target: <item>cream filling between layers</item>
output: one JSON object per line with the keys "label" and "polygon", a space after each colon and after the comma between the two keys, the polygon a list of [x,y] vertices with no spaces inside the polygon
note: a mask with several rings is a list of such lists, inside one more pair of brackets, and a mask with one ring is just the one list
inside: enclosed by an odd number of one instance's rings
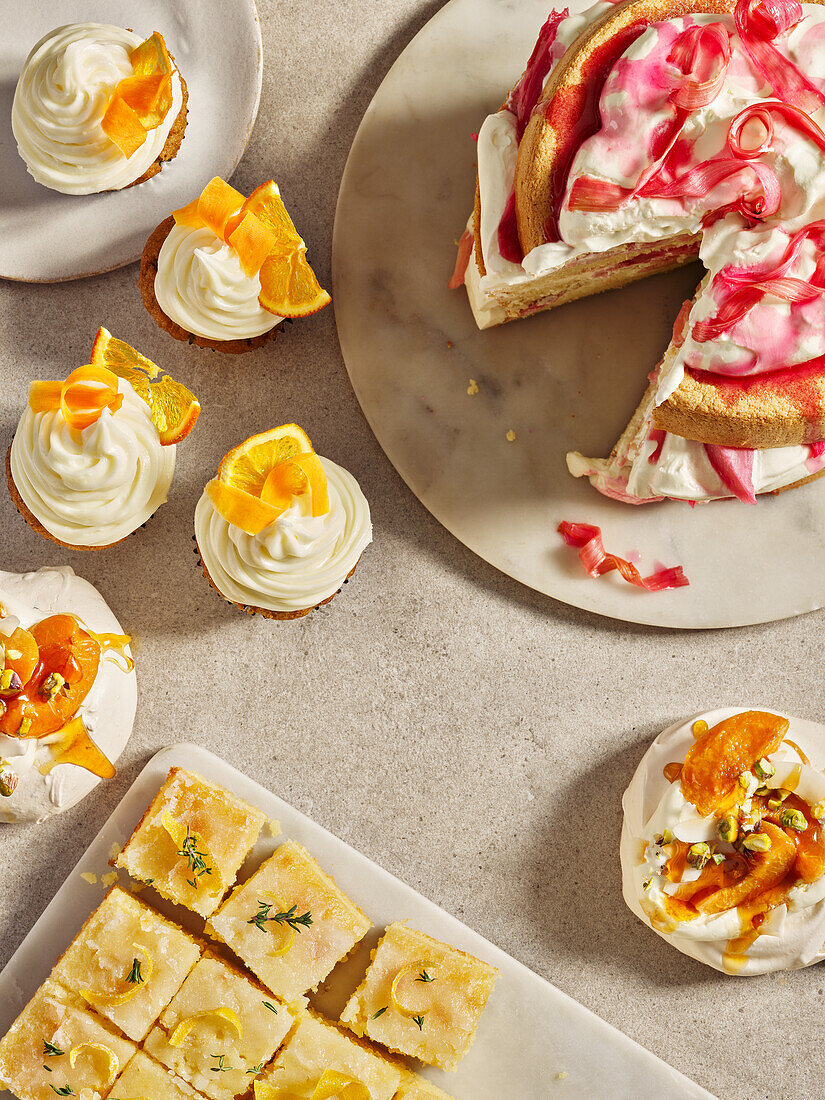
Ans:
{"label": "cream filling between layers", "polygon": [[101,23],[80,23],[63,26],[50,32],[35,45],[23,67],[15,93],[12,110],[12,127],[20,154],[34,180],[60,193],[82,195],[123,188],[141,177],[160,154],[183,104],[182,82],[176,68],[172,75],[173,104],[160,126],[148,132],[145,142],[128,159],[100,127],[112,90],[119,81],[134,74],[128,54],[145,39],[132,31]]}
{"label": "cream filling between layers", "polygon": [[82,430],[70,429],[59,410],[35,414],[28,406],[19,423],[11,448],[11,469],[13,481],[25,505],[50,534],[67,544],[90,547],[111,545],[138,529],[166,499],[175,466],[175,446],[162,446],[147,404],[137,395],[127,381],[118,380],[124,403],[116,413],[104,410],[97,422]]}
{"label": "cream filling between layers", "polygon": [[[21,574],[0,572],[0,632],[8,636],[18,625],[27,628],[53,614],[72,614],[95,633],[123,634],[122,628],[98,591],[90,584],[76,575],[69,566]],[[0,759],[7,759],[18,776],[19,783],[10,797],[0,797],[0,822],[39,822],[75,804],[101,781],[98,776],[73,764],[59,764],[47,775],[41,775],[39,767],[53,760],[58,735],[50,735],[44,739],[16,738],[0,734]],[[137,700],[135,671],[125,672],[120,659],[103,654],[95,681],[78,711],[93,741],[112,763],[116,762],[132,730]],[[123,655],[132,656],[128,646]]]}
{"label": "cream filling between layers", "polygon": [[[664,778],[663,769],[669,762],[682,762],[694,741],[692,724],[701,717],[711,726],[747,708],[731,707],[703,714],[664,730],[649,747],[622,799],[624,819],[621,842],[623,893],[627,905],[642,921],[684,953],[727,974],[724,958],[727,943],[743,931],[737,910],[680,922],[657,918],[665,896],[675,888],[661,873],[663,862],[653,839],[668,828],[676,838],[691,843],[716,841],[714,817],[703,818],[682,794],[679,780],[671,784]],[[825,958],[825,875],[813,883],[792,887],[787,902],[770,912],[756,941],[747,949],[742,969],[735,972],[747,975],[808,966]],[[812,758],[813,768],[800,763],[799,755],[785,743],[769,758],[777,772],[765,785],[779,788],[793,776],[797,794],[813,807],[825,798],[825,777],[818,769],[825,761],[792,718],[786,734]],[[683,881],[697,877],[697,872],[688,868]]]}
{"label": "cream filling between layers", "polygon": [[259,302],[261,283],[258,275],[246,276],[235,250],[220,240],[207,228],[191,228],[174,224],[160,250],[154,286],[156,301],[167,317],[189,332],[207,339],[222,341],[253,338],[269,331],[284,319],[264,309]]}
{"label": "cream filling between layers", "polygon": [[324,516],[311,517],[308,496],[298,497],[276,521],[254,536],[231,524],[218,513],[206,492],[198,503],[195,515],[195,532],[202,560],[214,583],[223,595],[234,603],[276,611],[296,611],[313,607],[336,593],[357,563],[364,549],[373,540],[369,506],[356,480],[350,473],[326,458],[320,458],[327,478],[330,509]]}

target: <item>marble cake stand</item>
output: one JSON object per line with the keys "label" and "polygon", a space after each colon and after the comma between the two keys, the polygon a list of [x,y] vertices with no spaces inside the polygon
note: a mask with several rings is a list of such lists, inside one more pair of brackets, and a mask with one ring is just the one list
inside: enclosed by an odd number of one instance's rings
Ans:
{"label": "marble cake stand", "polygon": [[[406,483],[438,520],[476,554],[525,584],[571,605],[628,621],[680,628],[736,626],[785,618],[825,604],[822,534],[825,530],[825,480],[748,506],[732,500],[694,508],[674,502],[632,508],[609,501],[567,474],[564,457],[569,448],[599,455],[609,452],[645,387],[646,375],[666,347],[674,317],[699,280],[698,266],[662,276],[499,329],[477,332],[464,292],[445,288],[472,200],[475,148],[472,135],[519,75],[551,0],[451,0],[417,35],[391,69],[362,120],[344,175],[336,215],[334,246],[334,302],[343,354],[356,394],[381,445]],[[659,564],[684,566],[690,587],[652,595],[625,585],[615,574],[595,581],[586,577],[575,552],[564,547],[554,529],[562,519],[600,524],[609,550],[635,559],[644,573]]]}

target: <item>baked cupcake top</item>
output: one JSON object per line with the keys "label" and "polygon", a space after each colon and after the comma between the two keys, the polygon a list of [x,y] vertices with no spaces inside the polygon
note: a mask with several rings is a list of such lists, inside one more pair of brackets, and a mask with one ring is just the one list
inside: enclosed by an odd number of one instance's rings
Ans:
{"label": "baked cupcake top", "polygon": [[821,769],[825,759],[803,723],[769,712],[726,709],[666,729],[645,755],[622,801],[625,815],[621,847],[624,897],[632,912],[681,951],[725,973],[749,975],[810,965],[825,958],[825,780]]}
{"label": "baked cupcake top", "polygon": [[38,822],[75,804],[102,779],[115,775],[114,764],[132,729],[136,705],[135,673],[127,636],[97,590],[66,567],[23,574],[0,572],[0,821]]}
{"label": "baked cupcake top", "polygon": [[82,547],[101,547],[113,544],[141,526],[166,499],[175,466],[176,443],[192,429],[200,408],[192,394],[160,371],[155,365],[101,328],[93,346],[92,363],[73,371],[64,382],[36,382],[31,385],[28,405],[18,425],[9,455],[10,476],[25,507],[52,537],[65,544]]}
{"label": "baked cupcake top", "polygon": [[247,440],[223,459],[217,477],[208,483],[194,514],[196,537],[203,563],[216,587],[228,599],[240,605],[278,612],[290,612],[311,608],[336,594],[373,537],[369,506],[354,477],[331,460],[316,455],[306,434],[295,425],[286,425]]}
{"label": "baked cupcake top", "polygon": [[35,181],[64,194],[84,195],[123,188],[139,180],[160,155],[184,101],[182,80],[168,54],[162,37],[156,32],[147,40],[132,31],[101,23],[76,23],[52,30],[35,45],[24,65],[16,88],[12,111],[12,127],[21,157]]}
{"label": "baked cupcake top", "polygon": [[305,258],[306,248],[284,207],[274,180],[259,187],[248,199],[216,176],[193,203],[173,213],[173,222],[158,254],[154,288],[155,299],[162,312],[185,331],[216,342],[252,339],[270,331],[286,317],[303,316],[328,304],[330,296],[322,290]]}

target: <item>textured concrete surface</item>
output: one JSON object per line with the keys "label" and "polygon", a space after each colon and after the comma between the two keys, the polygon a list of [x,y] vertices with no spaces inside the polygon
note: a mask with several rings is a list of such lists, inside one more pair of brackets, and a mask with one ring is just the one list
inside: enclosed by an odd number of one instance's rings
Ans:
{"label": "textured concrete surface", "polygon": [[[679,954],[630,916],[621,899],[618,854],[621,795],[651,737],[679,716],[716,705],[763,702],[812,719],[820,718],[819,660],[823,614],[736,632],[673,633],[609,622],[540,597],[484,565],[441,529],[404,486],[380,451],[356,405],[338,349],[332,310],[288,329],[272,348],[230,360],[171,342],[142,310],[136,267],[98,278],[54,287],[0,284],[0,451],[11,437],[31,378],[57,376],[84,361],[98,324],[129,340],[196,389],[205,408],[197,431],[181,450],[172,498],[143,531],[103,555],[62,552],[29,531],[0,490],[0,566],[18,571],[66,561],[100,589],[137,643],[140,698],[137,725],[113,780],[51,824],[0,830],[0,966],[8,959],[150,755],[176,740],[192,740],[215,750],[716,1094],[731,1100],[818,1096],[825,1062],[820,1038],[825,982],[819,969],[756,979],[725,978]],[[294,624],[251,620],[219,600],[200,575],[192,551],[190,520],[204,481],[228,446],[252,432],[289,419],[305,425],[319,450],[354,471],[372,504],[376,538],[351,583],[331,605]],[[235,182],[245,190],[274,174],[327,282],[336,192],[349,147],[363,111],[394,58],[439,5],[411,0],[321,5],[304,0],[266,0],[260,5],[267,65],[259,121]]]}

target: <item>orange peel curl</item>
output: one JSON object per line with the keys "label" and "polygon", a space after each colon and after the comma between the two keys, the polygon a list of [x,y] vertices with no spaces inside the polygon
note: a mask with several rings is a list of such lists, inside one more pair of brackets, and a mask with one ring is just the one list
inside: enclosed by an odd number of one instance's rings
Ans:
{"label": "orange peel curl", "polygon": [[133,75],[124,78],[115,86],[101,122],[102,129],[127,158],[144,144],[148,132],[162,124],[172,106],[172,66],[163,37],[157,31],[129,53],[129,59],[133,68]]}
{"label": "orange peel curl", "polygon": [[69,427],[81,430],[97,422],[105,409],[113,413],[121,407],[124,398],[118,391],[118,378],[112,371],[104,367],[90,364],[79,367],[70,373],[64,382],[52,382],[36,381],[31,384],[29,392],[29,406],[35,414],[59,410]]}

